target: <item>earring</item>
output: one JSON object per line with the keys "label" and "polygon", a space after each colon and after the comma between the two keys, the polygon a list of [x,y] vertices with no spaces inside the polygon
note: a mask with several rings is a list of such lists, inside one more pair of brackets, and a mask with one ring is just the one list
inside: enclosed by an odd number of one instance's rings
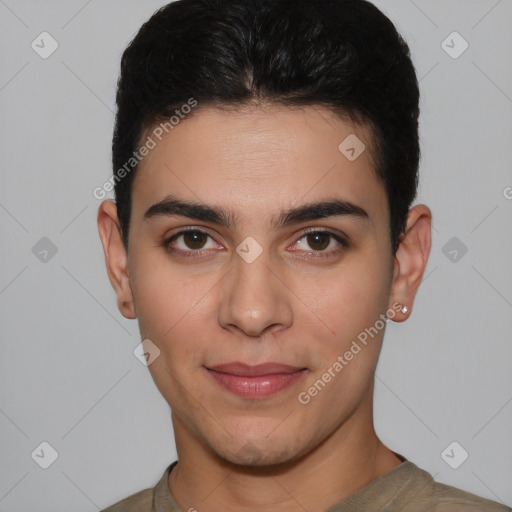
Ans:
{"label": "earring", "polygon": [[407,313],[408,309],[407,306],[403,306],[402,310],[401,308],[401,313],[403,314]]}

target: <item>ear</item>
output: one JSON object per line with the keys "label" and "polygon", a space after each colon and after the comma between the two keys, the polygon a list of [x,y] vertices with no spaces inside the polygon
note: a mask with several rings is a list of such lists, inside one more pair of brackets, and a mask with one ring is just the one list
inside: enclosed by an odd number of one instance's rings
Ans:
{"label": "ear", "polygon": [[[417,205],[409,210],[406,227],[395,255],[393,280],[391,288],[389,307],[394,309],[396,313],[392,320],[401,322],[407,319],[411,313],[414,299],[422,279],[429,257],[431,246],[431,233],[432,213],[426,205]],[[400,306],[397,312],[397,302]]]}
{"label": "ear", "polygon": [[107,271],[109,279],[117,295],[118,308],[122,315],[129,319],[136,318],[133,296],[130,284],[130,279],[127,262],[128,262],[126,251],[123,243],[120,225],[118,217],[116,204],[110,200],[106,200],[101,203],[98,212],[98,228],[104,252]]}

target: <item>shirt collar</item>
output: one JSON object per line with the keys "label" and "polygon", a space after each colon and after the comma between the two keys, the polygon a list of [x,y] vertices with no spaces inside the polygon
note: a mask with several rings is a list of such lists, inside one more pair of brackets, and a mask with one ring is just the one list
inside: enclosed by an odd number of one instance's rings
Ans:
{"label": "shirt collar", "polygon": [[[379,476],[345,499],[329,508],[326,512],[352,512],[356,510],[363,510],[384,512],[398,510],[405,505],[433,481],[432,476],[398,453],[395,453],[403,462],[387,472]],[[179,461],[175,461],[167,467],[155,488],[154,503],[154,512],[182,512],[175,501],[170,492],[168,482],[170,473]]]}

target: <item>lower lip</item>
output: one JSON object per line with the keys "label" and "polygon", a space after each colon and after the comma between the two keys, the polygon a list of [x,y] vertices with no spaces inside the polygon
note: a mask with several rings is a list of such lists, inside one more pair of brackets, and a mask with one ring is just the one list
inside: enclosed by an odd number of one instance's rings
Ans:
{"label": "lower lip", "polygon": [[304,378],[307,370],[302,370],[292,373],[282,373],[260,376],[241,376],[209,370],[209,374],[215,379],[218,384],[234,394],[244,398],[253,399],[259,399],[268,397],[291,386]]}

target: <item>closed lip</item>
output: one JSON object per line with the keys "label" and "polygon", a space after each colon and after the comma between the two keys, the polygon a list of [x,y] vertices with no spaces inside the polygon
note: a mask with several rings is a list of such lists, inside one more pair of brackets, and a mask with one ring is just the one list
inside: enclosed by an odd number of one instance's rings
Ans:
{"label": "closed lip", "polygon": [[239,362],[230,362],[213,366],[207,367],[208,370],[243,377],[256,377],[280,374],[292,374],[306,369],[307,368],[293,366],[275,362],[269,362],[256,365],[250,365]]}

